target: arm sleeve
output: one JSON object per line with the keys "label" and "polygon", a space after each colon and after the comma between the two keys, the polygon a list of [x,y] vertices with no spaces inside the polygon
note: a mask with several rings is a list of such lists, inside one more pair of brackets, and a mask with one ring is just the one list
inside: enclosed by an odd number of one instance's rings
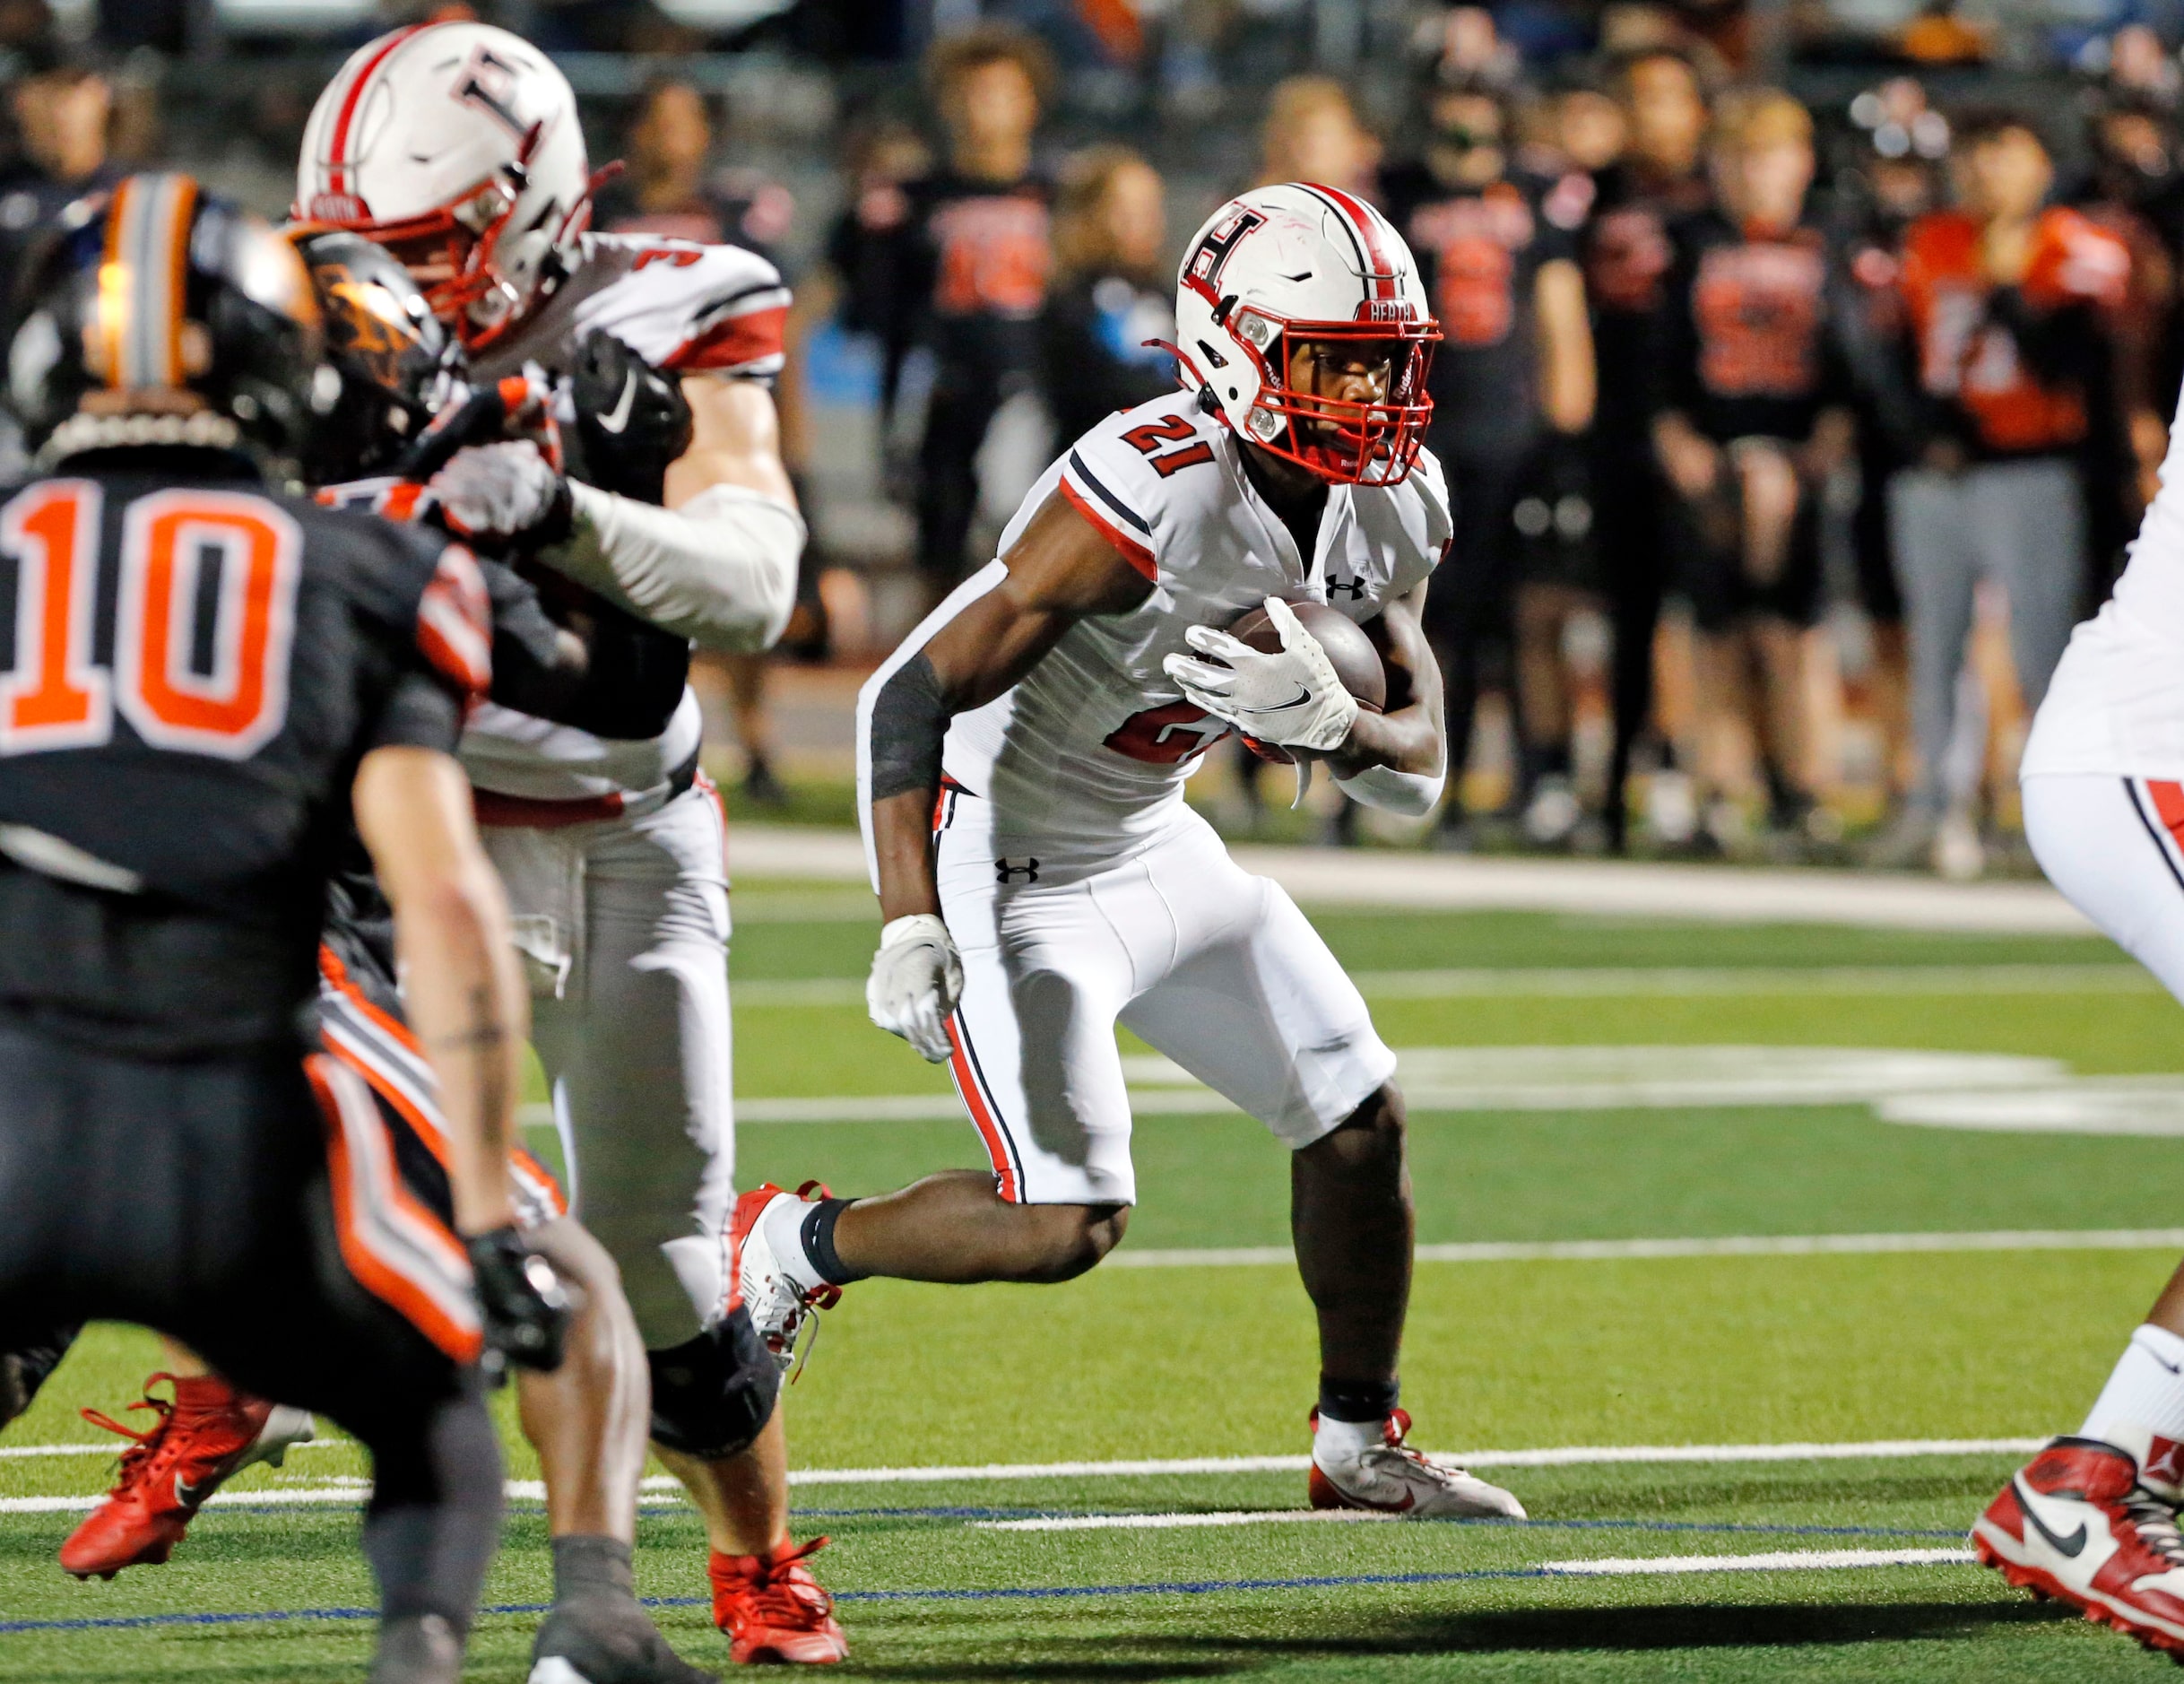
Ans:
{"label": "arm sleeve", "polygon": [[465,704],[438,674],[415,667],[401,672],[365,742],[366,751],[390,746],[416,746],[452,754],[463,729]]}
{"label": "arm sleeve", "polygon": [[559,547],[549,558],[555,569],[649,622],[708,647],[743,652],[763,651],[781,637],[794,609],[798,569],[807,532],[801,516],[787,505],[747,488],[715,484],[672,511],[571,481],[571,493],[580,525],[579,542]]}

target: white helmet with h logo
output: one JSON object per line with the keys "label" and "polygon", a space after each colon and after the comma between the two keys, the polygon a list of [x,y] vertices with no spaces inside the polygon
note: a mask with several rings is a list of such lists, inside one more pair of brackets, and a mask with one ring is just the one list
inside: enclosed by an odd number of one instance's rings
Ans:
{"label": "white helmet with h logo", "polygon": [[411,267],[438,312],[472,347],[491,342],[524,314],[551,274],[564,271],[589,218],[590,174],[574,95],[566,79],[543,53],[505,30],[458,21],[414,26],[385,35],[356,51],[320,96],[308,120],[299,160],[294,216],[305,224],[359,232],[386,246]]}
{"label": "white helmet with h logo", "polygon": [[[1426,388],[1433,346],[1440,337],[1412,256],[1402,238],[1379,212],[1346,191],[1293,182],[1244,193],[1218,210],[1191,241],[1178,277],[1178,346],[1186,378],[1241,437],[1335,483],[1393,484],[1410,473],[1433,406]],[[1370,402],[1328,396],[1292,384],[1299,349],[1307,344],[1345,367],[1369,366],[1378,392]]]}

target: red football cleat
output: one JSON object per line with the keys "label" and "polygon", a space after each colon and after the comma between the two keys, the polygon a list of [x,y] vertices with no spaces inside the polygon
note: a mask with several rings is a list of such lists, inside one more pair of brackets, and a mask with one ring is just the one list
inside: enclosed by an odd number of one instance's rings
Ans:
{"label": "red football cleat", "polygon": [[799,1547],[785,1540],[762,1556],[730,1557],[716,1551],[710,1556],[708,1573],[714,1591],[714,1620],[730,1640],[732,1659],[738,1663],[815,1664],[836,1662],[847,1656],[846,1636],[832,1614],[832,1600],[803,1563],[829,1541],[824,1535]]}
{"label": "red football cleat", "polygon": [[2127,1451],[2091,1438],[2056,1438],[2012,1480],[1974,1524],[1971,1539],[1980,1563],[2001,1572],[2009,1584],[2078,1608],[2091,1622],[2109,1625],[2154,1651],[2184,1657],[2184,1545],[2172,1505],[2141,1483],[2137,1463]]}
{"label": "red football cleat", "polygon": [[[135,1441],[120,1457],[119,1477],[106,1498],[72,1533],[58,1551],[61,1567],[81,1579],[95,1575],[108,1579],[129,1565],[165,1563],[204,1502],[237,1471],[261,1460],[280,1465],[289,1446],[314,1437],[310,1415],[242,1393],[215,1376],[182,1377],[161,1372],[148,1377],[145,1396],[129,1409],[154,1411],[161,1419],[150,1431],[140,1434],[99,1411],[83,1410],[84,1419]],[[175,1388],[172,1402],[151,1396],[150,1386],[165,1380]]]}

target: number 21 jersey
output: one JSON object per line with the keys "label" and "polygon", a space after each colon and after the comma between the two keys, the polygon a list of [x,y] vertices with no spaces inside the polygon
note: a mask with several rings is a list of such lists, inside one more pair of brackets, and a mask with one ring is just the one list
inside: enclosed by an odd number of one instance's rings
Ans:
{"label": "number 21 jersey", "polygon": [[[1309,555],[1249,482],[1234,434],[1177,392],[1109,417],[1067,450],[1036,483],[1000,541],[1004,556],[1051,496],[1064,499],[1153,587],[1143,603],[1126,613],[1079,620],[1024,680],[987,705],[954,716],[944,741],[943,774],[968,800],[944,794],[951,824],[989,826],[994,835],[1125,844],[1157,838],[1182,807],[1184,781],[1230,726],[1183,700],[1162,665],[1194,624],[1225,628],[1272,596],[1326,603],[1362,624],[1424,582],[1447,547],[1452,526],[1441,467],[1423,450],[1409,477],[1395,486],[1332,486]],[[866,687],[867,704],[896,667],[1004,575],[997,560],[946,601]]]}

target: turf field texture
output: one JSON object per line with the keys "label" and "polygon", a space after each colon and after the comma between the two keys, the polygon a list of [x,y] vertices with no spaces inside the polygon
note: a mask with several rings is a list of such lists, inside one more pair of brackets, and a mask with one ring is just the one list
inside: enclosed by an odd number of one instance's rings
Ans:
{"label": "turf field texture", "polygon": [[[1319,922],[1365,988],[1412,1091],[1420,1263],[1403,1375],[1420,1445],[1478,1455],[1531,1510],[1521,1525],[1316,1521],[1301,1515],[1314,1366],[1305,1303],[1287,1263],[1284,1157],[1264,1133],[1131,1042],[1141,1202],[1122,1249],[1091,1276],[1062,1287],[951,1289],[866,1282],[829,1315],[788,1407],[800,1531],[834,1537],[820,1560],[855,1645],[845,1674],[932,1680],[2094,1680],[2158,1675],[2159,1661],[2017,1596],[1958,1558],[1963,1530],[2034,1437],[2071,1428],[2178,1254],[2184,1068],[2178,1008],[2097,941],[1642,923],[1540,915],[1342,912]],[[360,1675],[371,1593],[355,1551],[358,1457],[335,1435],[238,1482],[167,1566],[79,1586],[51,1555],[107,1472],[105,1452],[13,1454],[100,1440],[74,1406],[119,1407],[154,1360],[146,1335],[97,1329],[0,1444],[0,1680],[322,1680]],[[738,1180],[824,1178],[847,1194],[979,1160],[968,1124],[946,1115],[944,1077],[865,1024],[857,991],[874,933],[869,897],[835,886],[783,883],[738,888],[738,1091],[747,1122]],[[519,1680],[549,1575],[540,1505],[518,1484],[469,1677]],[[702,1605],[702,1536],[692,1512],[656,1489],[640,1520],[639,1585],[685,1654],[725,1667]],[[509,1432],[510,1478],[535,1480],[535,1463]],[[2030,1127],[1964,1127],[2006,1112]]]}

